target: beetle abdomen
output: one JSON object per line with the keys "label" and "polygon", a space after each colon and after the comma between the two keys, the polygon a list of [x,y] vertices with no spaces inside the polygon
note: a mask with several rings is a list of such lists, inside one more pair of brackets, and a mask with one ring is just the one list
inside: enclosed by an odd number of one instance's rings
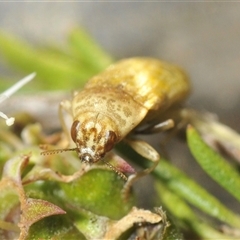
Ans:
{"label": "beetle abdomen", "polygon": [[173,65],[150,58],[131,58],[123,60],[113,64],[103,72],[95,76],[89,80],[85,87],[88,88],[100,86],[107,87],[115,87],[120,88],[125,92],[132,96],[133,99],[145,107],[149,110],[154,110],[161,111],[166,108],[185,99],[189,93],[190,89],[190,83],[185,73],[179,68]]}
{"label": "beetle abdomen", "polygon": [[79,120],[83,120],[89,117],[94,117],[98,113],[108,117],[118,128],[121,139],[140,123],[146,120],[153,120],[161,114],[165,109],[184,100],[188,94],[190,89],[188,79],[184,73],[179,68],[167,63],[155,59],[147,58],[130,58],[111,65],[106,70],[90,79],[85,86],[83,90],[78,93],[74,98],[72,102],[73,118]]}

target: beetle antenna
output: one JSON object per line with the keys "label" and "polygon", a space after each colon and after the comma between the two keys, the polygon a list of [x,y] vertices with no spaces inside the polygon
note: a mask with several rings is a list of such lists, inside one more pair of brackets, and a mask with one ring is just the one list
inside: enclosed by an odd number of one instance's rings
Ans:
{"label": "beetle antenna", "polygon": [[40,153],[42,155],[51,155],[60,153],[68,151],[75,151],[78,149],[76,148],[70,148],[68,149],[57,149],[47,150]]}
{"label": "beetle antenna", "polygon": [[126,181],[128,180],[127,176],[121,172],[116,168],[108,162],[104,160],[102,160],[105,165],[110,169],[114,171],[114,172],[118,174],[118,176],[119,176]]}

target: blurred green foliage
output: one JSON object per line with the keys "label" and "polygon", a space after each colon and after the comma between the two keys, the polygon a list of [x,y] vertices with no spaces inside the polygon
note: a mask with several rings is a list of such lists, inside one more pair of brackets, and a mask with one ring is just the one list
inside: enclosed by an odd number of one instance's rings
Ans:
{"label": "blurred green foliage", "polygon": [[[19,233],[16,228],[20,227],[23,232],[23,226],[18,225],[19,222],[29,224],[26,235],[22,234],[19,239],[37,239],[41,238],[48,239],[69,239],[95,239],[100,236],[104,236],[103,229],[113,225],[114,221],[127,215],[135,202],[132,195],[126,203],[121,194],[124,183],[115,173],[105,169],[98,168],[88,171],[78,179],[68,183],[61,181],[65,176],[57,174],[64,168],[64,174],[70,175],[79,168],[79,160],[73,153],[62,156],[50,156],[46,158],[40,157],[40,151],[35,142],[45,143],[41,130],[33,131],[28,135],[37,141],[25,144],[20,134],[13,129],[7,127],[1,122],[0,139],[0,164],[2,180],[0,184],[0,198],[1,202],[0,213],[0,238],[7,236],[7,240],[16,237]],[[87,79],[105,68],[114,61],[82,28],[75,28],[70,32],[66,49],[62,49],[55,46],[48,46],[39,48],[31,45],[4,32],[0,32],[0,57],[12,68],[24,73],[37,72],[37,77],[31,85],[36,91],[65,90],[73,90],[83,86]],[[163,205],[182,231],[190,232],[202,239],[212,238],[219,239],[232,239],[240,227],[240,216],[229,209],[215,197],[192,179],[168,161],[162,159],[153,174],[158,195],[157,206]],[[240,202],[240,181],[239,172],[222,157],[206,145],[194,128],[189,127],[187,131],[187,139],[189,148],[193,155],[205,172],[211,176],[214,180]],[[142,167],[148,167],[150,162],[138,155],[126,145],[121,143],[116,147],[123,155]],[[0,90],[3,91],[13,83],[10,78],[2,75],[0,83]],[[166,235],[160,239],[182,239],[182,235],[172,223],[174,235]],[[30,173],[37,179],[27,185],[21,182],[21,178]],[[203,220],[194,209],[201,211],[215,220],[215,223],[207,218]],[[37,127],[26,118],[26,122],[22,123],[22,128]],[[229,233],[221,233],[220,225],[216,221],[229,227]],[[39,208],[35,210],[27,203],[30,199],[39,204]],[[30,218],[26,213],[31,210],[36,212],[36,216]],[[25,221],[23,221],[20,211],[25,205]],[[46,214],[43,206],[51,208],[53,213]],[[22,160],[23,153],[28,154],[28,161]],[[49,171],[40,182],[44,171]],[[9,186],[14,186],[14,191],[9,190]],[[142,226],[144,231],[148,231],[146,226]],[[19,160],[12,160],[18,155]],[[63,210],[68,214],[61,215]],[[137,234],[142,234],[139,230]],[[22,165],[18,163],[22,161]]]}

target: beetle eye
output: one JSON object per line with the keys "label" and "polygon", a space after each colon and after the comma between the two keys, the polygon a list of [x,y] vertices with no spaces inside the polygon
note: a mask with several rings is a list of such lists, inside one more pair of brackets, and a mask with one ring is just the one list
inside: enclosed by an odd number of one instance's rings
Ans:
{"label": "beetle eye", "polygon": [[106,135],[105,151],[107,152],[111,150],[116,142],[117,141],[117,137],[115,133],[116,132],[110,131],[108,131]]}
{"label": "beetle eye", "polygon": [[77,132],[79,131],[80,123],[78,120],[75,120],[72,125],[71,130],[71,136],[74,142],[76,142]]}

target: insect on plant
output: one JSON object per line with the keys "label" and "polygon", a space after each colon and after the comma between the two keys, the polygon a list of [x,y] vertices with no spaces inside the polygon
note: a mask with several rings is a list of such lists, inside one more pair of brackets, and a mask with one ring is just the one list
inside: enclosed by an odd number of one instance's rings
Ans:
{"label": "insect on plant", "polygon": [[[183,71],[179,68],[170,64],[151,58],[130,58],[118,62],[109,66],[106,70],[90,79],[85,86],[83,90],[75,93],[71,101],[65,101],[61,102],[59,110],[61,122],[64,130],[70,141],[70,135],[77,147],[54,150],[47,150],[42,154],[51,154],[66,151],[76,151],[81,161],[87,164],[92,164],[101,160],[110,168],[127,181],[125,188],[126,192],[130,187],[132,182],[141,176],[150,173],[157,165],[160,158],[156,150],[147,143],[141,140],[132,138],[136,132],[141,133],[149,133],[156,132],[171,128],[174,124],[171,119],[161,120],[165,111],[178,105],[186,98],[190,90],[190,85],[187,77]],[[155,163],[151,167],[141,172],[135,173],[127,177],[104,159],[105,154],[113,149],[114,145],[124,139],[136,152]],[[65,110],[72,116],[73,121],[70,134],[64,121],[63,114]]]}

